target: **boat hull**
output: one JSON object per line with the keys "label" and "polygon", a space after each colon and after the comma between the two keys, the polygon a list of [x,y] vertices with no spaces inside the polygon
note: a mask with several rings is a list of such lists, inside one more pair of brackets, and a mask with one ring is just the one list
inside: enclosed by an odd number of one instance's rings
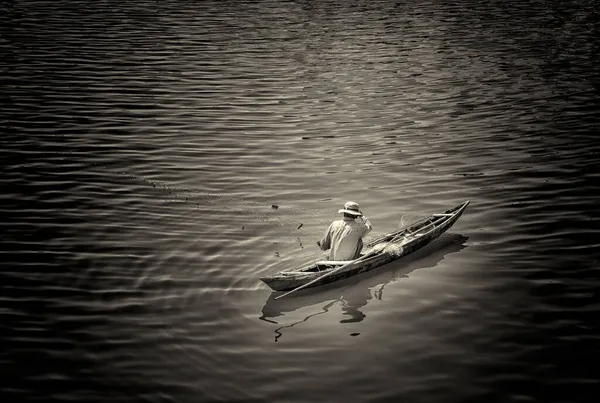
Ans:
{"label": "boat hull", "polygon": [[391,253],[384,250],[369,257],[353,262],[347,263],[345,268],[329,275],[326,274],[334,270],[335,266],[328,267],[324,262],[314,263],[295,271],[283,271],[271,276],[260,277],[260,280],[276,291],[289,291],[315,280],[320,277],[322,278],[305,288],[312,288],[348,278],[370,271],[399,259],[420,249],[432,242],[449,229],[460,217],[470,201],[465,201],[464,203],[440,213],[431,216],[418,221],[407,228],[385,235],[371,241],[365,246],[365,251],[378,245],[387,244],[401,246],[399,253]]}

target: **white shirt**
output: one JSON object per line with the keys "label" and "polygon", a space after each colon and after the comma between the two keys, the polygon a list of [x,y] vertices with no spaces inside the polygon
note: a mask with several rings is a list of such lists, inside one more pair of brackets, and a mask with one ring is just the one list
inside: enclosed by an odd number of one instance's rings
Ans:
{"label": "white shirt", "polygon": [[372,228],[370,221],[365,217],[360,217],[356,219],[346,218],[335,221],[330,225],[320,243],[321,249],[325,251],[331,248],[330,260],[352,260],[357,258],[362,250],[363,244],[362,238],[368,234]]}

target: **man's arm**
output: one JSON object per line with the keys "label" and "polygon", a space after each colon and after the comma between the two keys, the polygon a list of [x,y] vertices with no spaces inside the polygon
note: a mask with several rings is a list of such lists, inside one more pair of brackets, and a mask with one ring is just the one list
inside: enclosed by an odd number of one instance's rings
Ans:
{"label": "man's arm", "polygon": [[333,223],[328,228],[325,234],[321,240],[317,242],[318,246],[324,251],[330,249],[331,245],[331,231]]}
{"label": "man's arm", "polygon": [[363,215],[363,216],[360,217],[364,226],[364,231],[362,237],[366,236],[372,229],[372,225],[369,219]]}

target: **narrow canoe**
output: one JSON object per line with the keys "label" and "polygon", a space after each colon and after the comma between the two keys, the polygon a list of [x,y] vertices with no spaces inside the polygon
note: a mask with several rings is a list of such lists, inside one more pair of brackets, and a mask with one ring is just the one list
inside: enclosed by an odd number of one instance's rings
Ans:
{"label": "narrow canoe", "polygon": [[[412,224],[408,227],[379,237],[366,244],[364,255],[353,261],[318,261],[296,270],[290,271],[283,271],[270,276],[261,277],[260,280],[276,291],[289,291],[308,283],[324,275],[321,280],[315,282],[306,288],[315,287],[351,277],[374,269],[397,260],[418,250],[429,244],[450,228],[461,216],[470,202],[466,201],[441,213],[436,213]],[[328,273],[340,267],[342,264],[347,266],[329,276]],[[381,247],[397,244],[400,248]]]}

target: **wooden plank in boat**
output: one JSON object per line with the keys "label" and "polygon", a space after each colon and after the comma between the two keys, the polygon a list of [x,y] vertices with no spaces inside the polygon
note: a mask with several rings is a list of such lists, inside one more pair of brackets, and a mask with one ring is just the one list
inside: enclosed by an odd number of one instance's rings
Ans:
{"label": "wooden plank in boat", "polygon": [[330,261],[324,260],[326,261],[317,261],[316,264],[319,265],[342,265],[347,264],[353,262],[353,260],[343,261]]}

